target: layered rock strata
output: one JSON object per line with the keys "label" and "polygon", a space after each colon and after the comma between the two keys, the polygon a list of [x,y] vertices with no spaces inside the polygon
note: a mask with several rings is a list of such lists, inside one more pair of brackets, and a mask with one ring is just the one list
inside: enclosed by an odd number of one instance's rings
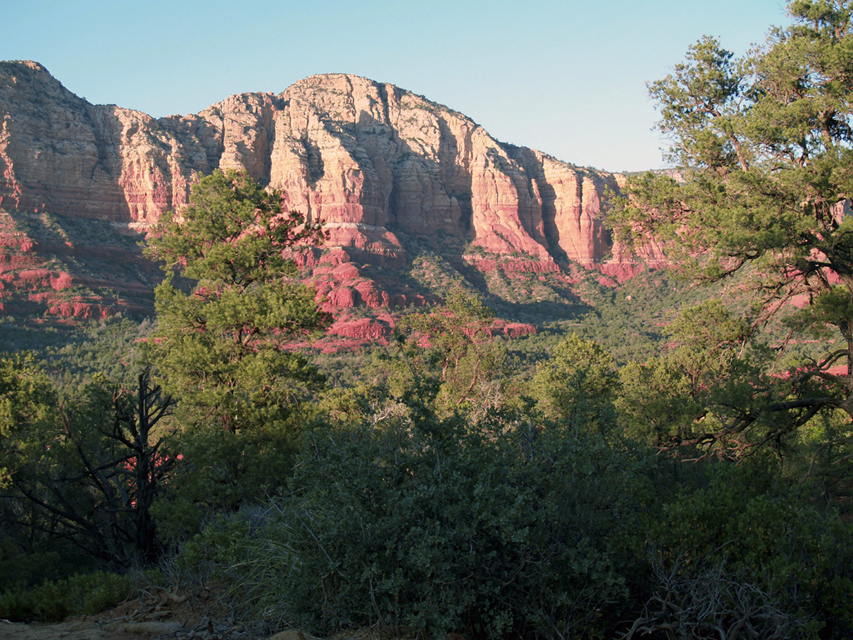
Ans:
{"label": "layered rock strata", "polygon": [[94,105],[68,91],[39,64],[32,62],[0,62],[0,209],[20,215],[46,213],[77,219],[93,219],[143,231],[165,211],[186,205],[193,180],[217,168],[246,170],[259,183],[281,190],[286,207],[323,222],[329,234],[322,253],[311,257],[325,281],[319,285],[328,305],[383,307],[416,304],[424,297],[403,287],[395,291],[336,278],[337,266],[348,261],[360,267],[403,268],[409,263],[401,238],[412,236],[447,237],[465,246],[464,259],[476,269],[504,268],[557,273],[572,261],[620,277],[633,273],[632,258],[611,245],[600,215],[608,189],[618,189],[618,176],[561,162],[539,151],[500,143],[468,117],[394,86],[351,75],[318,75],[297,82],[280,94],[249,93],[232,96],[194,115],[158,118],[112,105]]}
{"label": "layered rock strata", "polygon": [[587,265],[600,260],[611,249],[599,217],[606,187],[618,187],[613,175],[560,162],[541,152],[499,143],[467,117],[397,87],[349,75],[320,75],[301,80],[280,94],[250,93],[233,96],[195,115],[159,118],[111,105],[93,105],[71,93],[36,62],[0,63],[0,209],[51,213],[143,225],[155,221],[164,210],[179,208],[187,202],[189,186],[196,177],[217,168],[243,168],[257,181],[282,190],[287,206],[325,223],[331,234],[330,245],[344,248],[355,257],[390,265],[404,257],[397,234],[446,234],[467,239],[473,247],[495,254],[517,254],[534,261],[572,260]]}

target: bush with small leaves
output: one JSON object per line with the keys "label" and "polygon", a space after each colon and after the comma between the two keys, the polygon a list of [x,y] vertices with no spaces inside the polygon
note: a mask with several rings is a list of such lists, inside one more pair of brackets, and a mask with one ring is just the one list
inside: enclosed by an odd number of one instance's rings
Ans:
{"label": "bush with small leaves", "polygon": [[90,574],[79,574],[64,580],[47,581],[32,589],[20,589],[6,590],[0,597],[0,617],[14,621],[34,621],[53,622],[62,620],[70,615],[93,615],[118,604],[132,593],[133,585],[132,580],[127,576],[98,571]]}
{"label": "bush with small leaves", "polygon": [[317,428],[310,432],[290,490],[270,504],[265,514],[236,515],[237,522],[217,522],[204,532],[205,548],[221,554],[220,575],[231,582],[242,609],[266,620],[272,626],[292,625],[322,634],[367,625],[412,629],[435,636],[456,632],[484,638],[525,637],[580,637],[604,633],[615,607],[629,596],[623,571],[628,553],[626,542],[644,504],[650,499],[646,471],[651,464],[644,454],[611,445],[599,436],[580,436],[565,428],[539,429],[516,415],[494,412],[473,424],[456,415],[444,419],[412,403],[404,415],[389,416],[379,423]]}

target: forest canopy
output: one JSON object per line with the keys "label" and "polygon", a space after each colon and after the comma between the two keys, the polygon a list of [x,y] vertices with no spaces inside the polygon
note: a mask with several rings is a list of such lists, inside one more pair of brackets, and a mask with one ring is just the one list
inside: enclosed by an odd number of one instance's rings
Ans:
{"label": "forest canopy", "polygon": [[[853,39],[851,35],[851,9],[847,2],[798,0],[788,4],[792,26],[772,29],[765,44],[738,59],[710,36],[695,44],[670,75],[648,86],[661,114],[658,127],[669,142],[669,159],[681,167],[682,180],[652,172],[631,180],[610,216],[620,236],[639,245],[649,235],[664,240],[667,252],[685,272],[700,281],[713,282],[740,276],[746,280],[739,295],[752,297],[750,342],[760,342],[762,328],[783,312],[790,338],[807,334],[824,342],[826,348],[804,359],[784,361],[787,340],[766,344],[788,368],[774,379],[755,380],[755,402],[745,403],[709,425],[713,428],[687,438],[695,442],[714,442],[743,449],[746,438],[770,441],[810,423],[817,416],[842,412],[847,423],[853,415],[853,229],[849,200],[853,190],[853,73]],[[837,444],[850,442],[844,431],[831,438]],[[787,385],[779,385],[778,376],[786,377]]]}
{"label": "forest canopy", "polygon": [[[186,210],[167,214],[151,232],[149,254],[165,266],[154,322],[104,321],[74,335],[64,347],[0,356],[0,618],[44,620],[93,609],[94,580],[120,594],[168,579],[170,589],[217,585],[243,629],[258,636],[293,627],[321,637],[363,628],[409,637],[524,638],[795,638],[839,640],[853,636],[853,543],[850,500],[853,496],[853,243],[850,219],[853,71],[853,6],[840,0],[788,4],[792,25],[772,30],[764,46],[738,59],[710,37],[694,45],[669,76],[650,85],[680,178],[650,173],[630,179],[610,218],[619,236],[638,247],[652,234],[661,239],[677,270],[707,287],[670,286],[663,272],[646,273],[617,291],[585,279],[590,314],[515,340],[496,330],[496,298],[488,292],[447,286],[442,304],[404,310],[390,338],[362,351],[321,355],[309,342],[330,320],[287,256],[304,242],[322,240],[322,229],[283,209],[281,194],[231,170],[200,178]],[[134,374],[111,380],[115,360],[128,363]]]}

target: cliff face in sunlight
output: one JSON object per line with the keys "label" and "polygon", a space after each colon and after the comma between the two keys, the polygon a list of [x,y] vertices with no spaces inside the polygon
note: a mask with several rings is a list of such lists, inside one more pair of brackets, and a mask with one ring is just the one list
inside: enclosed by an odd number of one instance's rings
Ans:
{"label": "cliff face in sunlight", "polygon": [[[18,214],[45,214],[110,223],[114,228],[143,230],[166,210],[184,206],[194,179],[217,168],[243,169],[261,183],[281,190],[287,207],[324,222],[330,236],[321,255],[306,258],[306,266],[325,264],[328,270],[341,263],[402,269],[411,263],[403,239],[414,236],[457,240],[465,263],[482,271],[497,259],[517,270],[560,273],[571,261],[622,277],[635,269],[610,243],[599,219],[606,188],[618,188],[618,176],[563,163],[538,151],[499,143],[469,118],[397,87],[350,75],[320,75],[297,82],[280,94],[250,93],[232,96],[196,114],[155,119],[143,113],[111,105],[93,105],[69,92],[37,62],[0,62],[0,209]],[[417,295],[374,284],[334,295],[337,304],[409,305]],[[605,256],[614,256],[606,266],[599,266]]]}

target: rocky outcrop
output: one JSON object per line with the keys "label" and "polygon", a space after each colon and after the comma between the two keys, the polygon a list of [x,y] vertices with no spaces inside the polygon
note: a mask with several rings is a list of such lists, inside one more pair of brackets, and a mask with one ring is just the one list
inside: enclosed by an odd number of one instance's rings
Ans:
{"label": "rocky outcrop", "polygon": [[[360,307],[374,310],[434,303],[436,290],[421,290],[395,276],[412,263],[406,249],[414,238],[447,241],[455,247],[454,268],[488,276],[495,272],[563,276],[571,263],[596,268],[614,282],[634,275],[640,267],[631,255],[612,245],[600,217],[609,189],[618,189],[621,177],[564,163],[536,150],[499,143],[468,117],[403,89],[352,75],[319,75],[299,81],[280,94],[249,93],[232,96],[196,114],[158,118],[112,105],[93,105],[69,92],[40,65],[33,62],[0,62],[0,210],[22,217],[47,214],[77,221],[95,220],[121,232],[143,231],[168,209],[178,210],[188,202],[192,182],[217,168],[243,169],[260,183],[280,190],[286,208],[323,222],[329,238],[323,246],[295,256],[311,275],[320,304],[327,310]],[[41,294],[83,287],[93,291],[122,287],[147,304],[136,288],[150,287],[151,274],[119,277],[105,269],[100,280],[79,272],[54,271],[43,274]],[[334,330],[342,339],[369,339],[388,332],[388,323],[347,320]],[[4,282],[29,290],[24,267],[49,268],[48,262],[35,260],[16,269],[6,260]],[[126,250],[120,258],[91,241],[82,232],[73,251],[84,247],[97,259],[129,264]],[[80,315],[80,309],[44,294],[45,313]],[[61,256],[70,250],[40,235],[36,252]],[[650,244],[647,258],[661,257],[659,247]],[[106,302],[92,312],[106,313],[111,303]],[[21,248],[8,259],[23,259],[25,250]]]}
{"label": "rocky outcrop", "polygon": [[156,220],[163,211],[182,207],[195,176],[218,168],[244,168],[254,179],[281,190],[287,206],[311,219],[322,219],[330,233],[329,246],[342,248],[350,258],[366,263],[398,265],[406,262],[398,234],[444,234],[464,238],[473,247],[495,254],[519,254],[534,262],[576,261],[590,266],[611,249],[599,217],[606,186],[616,187],[615,176],[562,163],[538,151],[498,143],[469,118],[402,89],[355,76],[335,74],[309,77],[279,94],[250,93],[233,96],[195,115],[156,118],[111,105],[92,105],[68,91],[36,62],[0,63],[0,209],[96,218],[142,226]]}
{"label": "rocky outcrop", "polygon": [[0,311],[23,318],[86,319],[102,318],[120,312],[135,315],[150,315],[153,310],[153,287],[160,278],[159,269],[143,256],[137,240],[112,223],[96,220],[85,220],[40,214],[25,214],[0,211]]}

